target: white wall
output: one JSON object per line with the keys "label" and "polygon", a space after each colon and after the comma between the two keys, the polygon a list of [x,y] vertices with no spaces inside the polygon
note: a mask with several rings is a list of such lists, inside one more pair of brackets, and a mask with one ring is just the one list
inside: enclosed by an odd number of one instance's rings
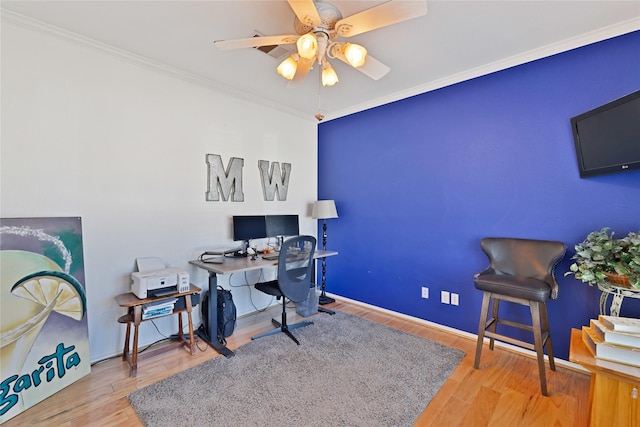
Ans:
{"label": "white wall", "polygon": [[[82,218],[91,361],[121,353],[125,329],[115,321],[124,312],[113,299],[128,288],[136,257],[161,256],[169,265],[188,269],[193,284],[206,288],[207,275],[186,263],[204,249],[231,245],[230,216],[236,214],[299,213],[302,233],[316,234],[315,221],[309,217],[309,206],[317,196],[317,135],[315,122],[232,97],[150,66],[128,61],[124,57],[44,31],[3,21],[1,39],[2,126],[0,188],[0,217],[41,217],[78,216]],[[206,202],[207,174],[205,158],[206,153],[220,154],[225,166],[231,157],[244,158],[244,202]],[[287,201],[264,201],[257,167],[259,159],[293,164]],[[266,305],[272,300],[254,290],[234,287],[233,291],[240,315]],[[142,326],[141,344],[145,345],[161,338],[149,322]],[[155,321],[164,335],[175,333],[175,316]],[[231,276],[231,285],[244,284],[244,275]]]}

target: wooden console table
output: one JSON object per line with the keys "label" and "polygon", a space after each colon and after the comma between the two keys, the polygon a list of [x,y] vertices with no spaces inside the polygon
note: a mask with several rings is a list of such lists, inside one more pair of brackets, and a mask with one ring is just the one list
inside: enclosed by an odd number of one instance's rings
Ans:
{"label": "wooden console table", "polygon": [[[134,378],[137,374],[137,362],[146,358],[154,356],[186,345],[193,356],[196,350],[193,325],[192,320],[192,308],[191,295],[200,293],[201,289],[191,284],[189,292],[177,293],[164,296],[160,298],[154,298],[140,299],[134,294],[130,292],[118,295],[115,299],[119,306],[126,308],[128,313],[118,318],[118,322],[126,325],[126,330],[124,347],[122,358],[130,364],[130,376]],[[174,309],[172,313],[166,315],[178,314],[178,328],[177,341],[170,345],[146,353],[142,356],[138,357],[138,330],[140,323],[149,320],[155,319],[163,316],[154,317],[149,319],[142,319],[142,306],[148,303],[177,298],[184,297],[185,307]],[[185,339],[183,332],[182,312],[187,312],[189,332],[189,340]],[[130,347],[131,324],[134,328],[133,339],[133,345]]]}
{"label": "wooden console table", "polygon": [[608,427],[612,426],[623,427],[636,427],[640,425],[640,368],[632,366],[595,358],[588,349],[582,339],[581,331],[577,329],[571,329],[571,338],[569,360],[581,365],[591,372],[591,378],[588,409],[589,413],[589,427]]}

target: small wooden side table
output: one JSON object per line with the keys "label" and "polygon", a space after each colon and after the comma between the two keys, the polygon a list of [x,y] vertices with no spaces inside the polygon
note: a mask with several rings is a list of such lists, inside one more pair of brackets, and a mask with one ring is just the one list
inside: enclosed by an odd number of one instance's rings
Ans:
{"label": "small wooden side table", "polygon": [[582,366],[591,372],[591,378],[588,411],[589,427],[608,427],[612,426],[623,427],[636,427],[640,425],[640,368],[632,366],[595,358],[588,349],[582,339],[581,331],[577,329],[571,329],[571,336],[569,360]]}
{"label": "small wooden side table", "polygon": [[[184,346],[188,347],[191,355],[195,355],[196,348],[195,343],[192,319],[192,308],[191,295],[200,293],[201,289],[191,284],[189,292],[177,293],[164,296],[160,298],[153,298],[141,299],[131,292],[121,294],[116,296],[115,299],[118,305],[127,309],[127,314],[119,317],[118,322],[126,325],[125,341],[123,351],[123,360],[126,360],[130,366],[130,377],[136,377],[137,373],[137,365],[138,361]],[[138,354],[138,332],[140,324],[145,321],[159,318],[146,319],[142,320],[142,306],[147,303],[176,298],[184,297],[185,307],[176,309],[168,315],[178,314],[178,337],[177,342],[149,352],[139,357]],[[189,332],[189,340],[186,340],[183,334],[183,326],[182,315],[183,311],[187,313]],[[132,323],[133,325],[133,344],[130,348],[130,336]]]}

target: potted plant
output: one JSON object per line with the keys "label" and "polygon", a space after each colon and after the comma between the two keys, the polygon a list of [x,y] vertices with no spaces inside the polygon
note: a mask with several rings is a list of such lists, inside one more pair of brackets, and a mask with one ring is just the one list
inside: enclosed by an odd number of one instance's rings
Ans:
{"label": "potted plant", "polygon": [[570,271],[565,276],[572,274],[578,279],[590,285],[608,285],[612,284],[640,289],[640,233],[630,232],[624,237],[619,239],[614,239],[614,232],[610,232],[610,228],[606,227],[600,230],[589,233],[583,242],[575,245],[575,255],[571,258],[575,261],[570,267]]}

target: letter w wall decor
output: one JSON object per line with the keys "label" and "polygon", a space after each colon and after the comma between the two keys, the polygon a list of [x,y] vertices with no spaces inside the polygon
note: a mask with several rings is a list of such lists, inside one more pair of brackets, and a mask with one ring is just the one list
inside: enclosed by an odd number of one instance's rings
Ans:
{"label": "letter w wall decor", "polygon": [[260,171],[264,197],[264,201],[273,201],[277,190],[278,200],[282,201],[286,200],[291,169],[291,163],[282,163],[283,170],[281,174],[280,165],[277,161],[271,164],[271,171],[269,171],[269,162],[264,160],[259,160],[258,165]]}

